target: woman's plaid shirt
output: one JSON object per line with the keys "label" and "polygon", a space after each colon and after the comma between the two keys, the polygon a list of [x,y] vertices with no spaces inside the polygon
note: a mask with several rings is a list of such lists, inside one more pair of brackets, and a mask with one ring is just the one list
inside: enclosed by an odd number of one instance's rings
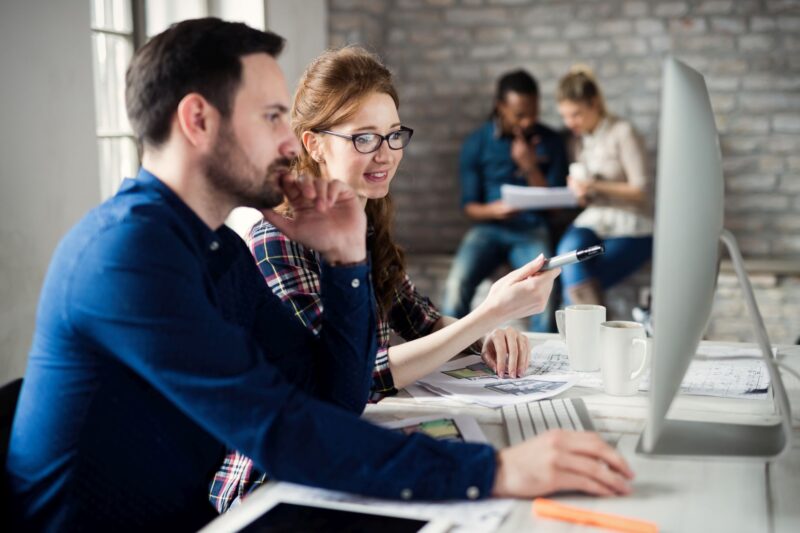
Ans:
{"label": "woman's plaid shirt", "polygon": [[[251,229],[248,240],[249,247],[269,287],[286,305],[290,306],[298,320],[318,334],[322,324],[322,305],[320,297],[320,255],[289,239],[268,222],[262,221]],[[391,330],[408,341],[427,335],[442,316],[429,299],[421,296],[406,275],[400,287],[396,287],[393,304],[386,319],[378,317],[378,347],[370,401],[376,402],[384,397],[396,394],[388,362],[388,354]],[[226,457],[210,486],[210,500],[219,512],[225,511],[239,498],[249,493],[265,481],[265,475],[257,471],[249,458],[233,450]]]}

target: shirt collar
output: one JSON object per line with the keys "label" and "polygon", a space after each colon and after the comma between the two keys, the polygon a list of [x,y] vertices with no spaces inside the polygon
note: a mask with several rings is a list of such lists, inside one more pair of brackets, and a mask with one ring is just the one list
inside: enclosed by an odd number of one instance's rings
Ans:
{"label": "shirt collar", "polygon": [[141,166],[136,178],[129,187],[138,187],[144,192],[150,192],[160,197],[165,203],[171,207],[179,219],[186,227],[201,250],[209,250],[216,251],[221,244],[218,234],[207,226],[197,215],[178,195],[156,176]]}
{"label": "shirt collar", "polygon": [[591,133],[587,133],[584,137],[589,140],[593,141],[605,134],[610,126],[610,121],[608,115],[601,117],[595,130]]}

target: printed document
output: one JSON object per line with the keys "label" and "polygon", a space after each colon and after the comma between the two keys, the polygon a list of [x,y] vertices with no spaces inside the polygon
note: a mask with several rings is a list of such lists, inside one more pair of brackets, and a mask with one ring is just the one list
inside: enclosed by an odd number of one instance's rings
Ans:
{"label": "printed document", "polygon": [[[732,347],[701,343],[698,347],[696,355],[687,370],[680,388],[681,393],[696,395],[751,399],[766,399],[771,378],[763,360],[750,358],[761,356],[760,349],[752,347]],[[526,374],[534,376],[557,375],[561,376],[568,375],[577,377],[577,386],[602,389],[602,372],[577,372],[570,369],[568,360],[566,343],[559,341],[548,341],[533,348],[529,367]],[[649,390],[649,370],[646,370],[638,390],[645,391]]]}
{"label": "printed document", "polygon": [[578,379],[575,375],[531,375],[516,379],[500,378],[485,364],[479,356],[468,356],[448,362],[435,372],[420,379],[417,383],[434,392],[454,400],[481,405],[494,408],[512,404],[540,400],[554,396],[572,387]]}
{"label": "printed document", "polygon": [[553,208],[574,207],[578,205],[576,197],[568,187],[537,187],[510,185],[506,184],[501,186],[501,196],[502,200],[511,206],[518,209],[546,209]]}

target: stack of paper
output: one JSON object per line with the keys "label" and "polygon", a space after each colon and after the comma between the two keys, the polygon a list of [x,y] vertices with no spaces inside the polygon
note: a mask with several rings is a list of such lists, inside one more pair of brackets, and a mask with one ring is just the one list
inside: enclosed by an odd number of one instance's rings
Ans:
{"label": "stack of paper", "polygon": [[568,187],[536,187],[509,185],[501,185],[501,199],[512,207],[519,209],[544,209],[553,208],[574,207],[578,205],[576,197]]}
{"label": "stack of paper", "polygon": [[[701,344],[685,375],[680,388],[681,392],[685,394],[753,399],[766,399],[770,382],[769,373],[763,360],[751,359],[761,357],[759,348],[741,348]],[[602,372],[578,372],[570,370],[566,344],[561,341],[549,341],[533,347],[529,369],[526,374],[531,376],[566,375],[576,377],[578,386],[602,389]],[[650,377],[647,369],[638,390],[643,391],[649,390]]]}
{"label": "stack of paper", "polygon": [[474,403],[493,408],[511,404],[528,402],[552,397],[572,387],[577,382],[577,375],[531,375],[515,379],[500,378],[477,356],[470,356],[448,362],[437,371],[419,380],[418,384],[446,398],[469,403]]}

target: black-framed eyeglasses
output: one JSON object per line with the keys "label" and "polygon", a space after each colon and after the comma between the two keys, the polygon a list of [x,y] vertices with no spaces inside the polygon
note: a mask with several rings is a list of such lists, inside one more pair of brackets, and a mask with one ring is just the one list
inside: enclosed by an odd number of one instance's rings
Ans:
{"label": "black-framed eyeglasses", "polygon": [[377,133],[361,133],[352,135],[326,130],[314,130],[315,132],[337,136],[351,140],[356,150],[360,153],[366,154],[376,152],[385,140],[390,149],[397,150],[403,149],[408,145],[413,134],[413,129],[403,126],[399,129],[391,132],[386,135],[381,135]]}

